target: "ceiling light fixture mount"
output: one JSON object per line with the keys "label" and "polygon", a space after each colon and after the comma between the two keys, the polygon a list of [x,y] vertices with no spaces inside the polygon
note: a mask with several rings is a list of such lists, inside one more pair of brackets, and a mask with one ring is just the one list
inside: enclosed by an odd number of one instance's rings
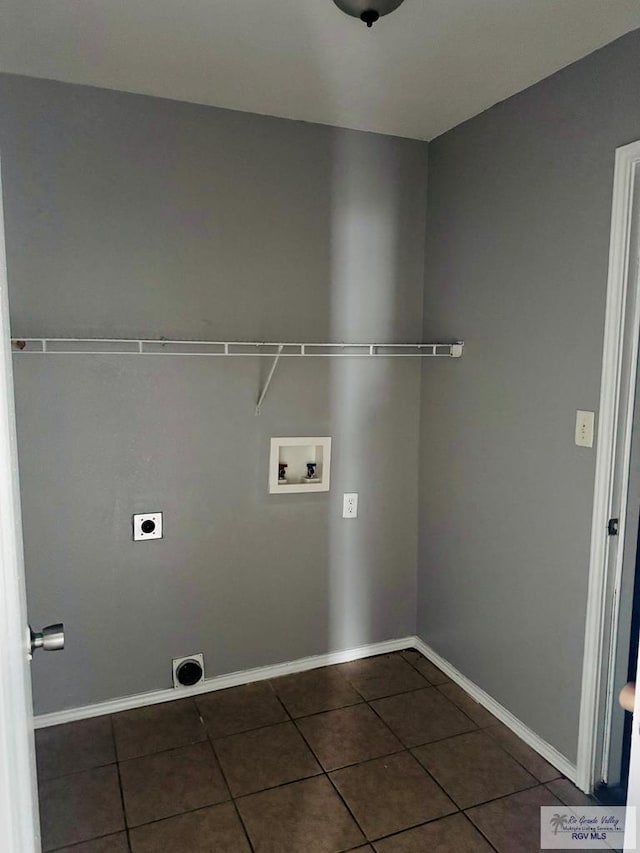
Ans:
{"label": "ceiling light fixture mount", "polygon": [[334,2],[342,11],[351,16],[360,18],[370,29],[379,18],[392,12],[400,6],[404,0],[334,0]]}

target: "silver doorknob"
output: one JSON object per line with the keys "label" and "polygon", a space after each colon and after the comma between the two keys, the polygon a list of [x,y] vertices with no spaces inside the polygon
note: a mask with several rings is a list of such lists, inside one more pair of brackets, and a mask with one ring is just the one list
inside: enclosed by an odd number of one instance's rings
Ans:
{"label": "silver doorknob", "polygon": [[31,655],[37,649],[42,648],[48,651],[63,650],[65,644],[64,625],[60,623],[47,626],[40,632],[35,632],[29,627],[30,639],[30,647]]}

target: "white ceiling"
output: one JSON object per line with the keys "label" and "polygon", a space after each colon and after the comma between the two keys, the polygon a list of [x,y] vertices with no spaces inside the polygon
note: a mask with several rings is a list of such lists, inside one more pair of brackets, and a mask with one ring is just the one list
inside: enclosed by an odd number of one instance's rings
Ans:
{"label": "white ceiling", "polygon": [[0,70],[255,112],[428,140],[640,25],[639,0],[406,0],[401,8],[368,30],[362,23],[341,13],[331,0],[0,0]]}

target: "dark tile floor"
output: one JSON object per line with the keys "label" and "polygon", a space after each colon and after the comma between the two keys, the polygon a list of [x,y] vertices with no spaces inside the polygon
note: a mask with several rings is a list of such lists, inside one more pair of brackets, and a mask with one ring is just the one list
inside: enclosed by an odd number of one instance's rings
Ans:
{"label": "dark tile floor", "polygon": [[380,853],[470,853],[539,851],[539,805],[581,805],[586,799],[572,784],[417,652],[409,650],[171,702],[42,730],[36,733],[43,849],[68,853],[331,853],[359,850]]}

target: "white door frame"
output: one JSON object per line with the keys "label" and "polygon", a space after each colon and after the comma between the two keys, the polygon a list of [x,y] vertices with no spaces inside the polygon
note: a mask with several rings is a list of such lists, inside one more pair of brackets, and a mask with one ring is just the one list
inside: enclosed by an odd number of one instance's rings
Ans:
{"label": "white door frame", "polygon": [[[617,600],[608,601],[608,590],[617,590],[621,578],[634,402],[640,331],[640,277],[637,273],[637,235],[640,224],[640,141],[616,149],[615,163],[599,414],[584,652],[577,763],[577,784],[582,790],[590,792],[597,781],[600,732],[603,726],[602,692],[615,642],[610,636],[610,627],[617,624]],[[608,519],[618,517],[619,521],[618,537],[610,537],[607,531]]]}
{"label": "white door frame", "polygon": [[0,180],[0,850],[18,853],[39,853],[40,848],[30,675],[27,659],[26,614],[19,487],[17,461],[6,261],[2,207],[2,189]]}

